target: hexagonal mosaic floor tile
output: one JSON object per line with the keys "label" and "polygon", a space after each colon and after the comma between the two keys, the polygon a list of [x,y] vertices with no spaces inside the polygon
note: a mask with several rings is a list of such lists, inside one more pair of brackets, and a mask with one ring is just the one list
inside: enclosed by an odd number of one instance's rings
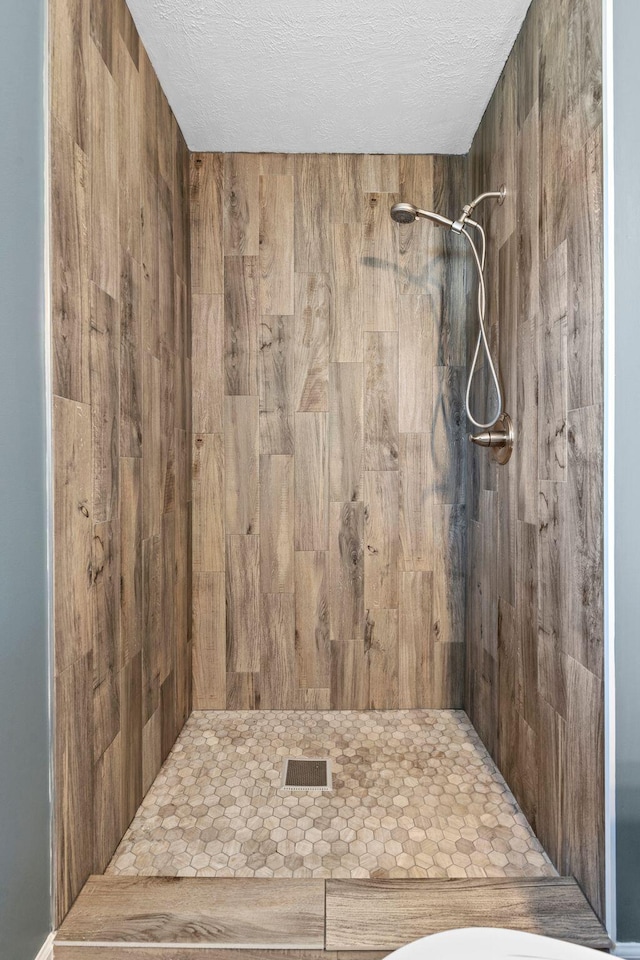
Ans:
{"label": "hexagonal mosaic floor tile", "polygon": [[[556,873],[464,712],[415,710],[375,712],[193,712],[115,854],[106,872],[121,875],[358,878],[552,876]],[[280,788],[283,761],[288,757],[327,757],[332,759],[333,789],[329,792],[289,792]]]}

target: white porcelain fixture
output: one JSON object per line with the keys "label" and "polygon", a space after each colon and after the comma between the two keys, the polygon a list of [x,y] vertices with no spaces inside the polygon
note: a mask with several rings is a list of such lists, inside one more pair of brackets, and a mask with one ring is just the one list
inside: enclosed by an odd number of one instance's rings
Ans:
{"label": "white porcelain fixture", "polygon": [[417,940],[392,953],[386,960],[595,960],[603,957],[601,952],[570,943],[528,933],[496,928],[467,928],[447,931]]}

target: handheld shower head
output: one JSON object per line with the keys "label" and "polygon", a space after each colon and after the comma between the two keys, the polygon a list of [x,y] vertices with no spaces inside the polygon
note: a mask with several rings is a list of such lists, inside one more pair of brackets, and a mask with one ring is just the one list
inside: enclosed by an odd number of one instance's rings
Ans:
{"label": "handheld shower head", "polygon": [[392,206],[390,212],[391,217],[394,221],[403,224],[413,223],[418,218],[428,219],[436,225],[446,227],[452,229],[454,225],[453,221],[439,214],[418,208],[409,203],[402,202]]}
{"label": "handheld shower head", "polygon": [[390,214],[392,219],[397,223],[406,224],[414,222],[418,212],[416,207],[409,203],[397,203],[391,207]]}

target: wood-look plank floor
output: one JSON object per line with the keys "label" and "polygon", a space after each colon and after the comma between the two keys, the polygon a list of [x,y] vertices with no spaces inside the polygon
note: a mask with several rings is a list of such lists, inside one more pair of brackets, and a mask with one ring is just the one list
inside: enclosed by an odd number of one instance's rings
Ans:
{"label": "wood-look plank floor", "polygon": [[182,947],[127,947],[123,958],[122,946],[101,946],[94,944],[73,945],[57,942],[54,949],[54,960],[384,960],[388,955],[388,951],[352,951],[290,950],[234,949],[204,948],[200,946]]}
{"label": "wood-look plank floor", "polygon": [[611,945],[602,926],[573,878],[456,880],[330,880],[126,878],[91,877],[61,928],[55,942],[55,960],[116,960],[116,944],[127,945],[127,957],[136,956],[131,950],[144,946],[146,960],[188,960],[190,947],[198,947],[198,956],[207,960],[224,960],[230,947],[234,960],[264,960],[267,951],[278,950],[288,960],[333,960],[375,957],[421,937],[451,929],[473,926],[500,927],[545,935],[604,950]]}
{"label": "wood-look plank floor", "polygon": [[99,945],[94,943],[75,945],[64,943],[56,943],[54,950],[54,960],[343,960],[381,960],[387,956],[386,952],[374,952],[351,954],[342,954],[320,950],[227,950],[214,947],[136,947],[127,947],[124,955],[120,944],[116,947]]}
{"label": "wood-look plank floor", "polygon": [[90,878],[58,932],[58,942],[94,941],[98,942],[186,944],[195,943],[234,947],[324,949],[324,881],[311,880],[172,878],[116,878],[109,876],[95,876]]}
{"label": "wood-look plank floor", "polygon": [[449,929],[479,926],[499,927],[554,937],[596,948],[607,948],[610,944],[603,927],[573,878],[423,880],[364,880],[326,881],[326,947],[330,950],[393,950],[413,940]]}

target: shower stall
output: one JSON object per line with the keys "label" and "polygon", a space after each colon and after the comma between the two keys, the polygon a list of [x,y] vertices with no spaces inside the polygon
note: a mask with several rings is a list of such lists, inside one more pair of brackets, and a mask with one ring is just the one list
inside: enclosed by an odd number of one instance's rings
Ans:
{"label": "shower stall", "polygon": [[[55,688],[56,918],[69,951],[77,941],[155,943],[149,927],[89,922],[85,896],[136,898],[135,878],[333,882],[469,882],[486,892],[486,923],[500,902],[530,906],[538,930],[537,896],[565,911],[565,935],[603,947],[603,868],[602,295],[601,29],[596,0],[554,6],[534,0],[467,156],[190,153],[123,0],[113,17],[88,16],[87,4],[51,0],[52,331],[55,500]],[[321,941],[321,949],[383,950],[391,944],[344,932]],[[266,946],[297,948],[301,942],[285,932]],[[228,934],[213,945],[258,944]],[[146,904],[147,918],[170,908]]]}

